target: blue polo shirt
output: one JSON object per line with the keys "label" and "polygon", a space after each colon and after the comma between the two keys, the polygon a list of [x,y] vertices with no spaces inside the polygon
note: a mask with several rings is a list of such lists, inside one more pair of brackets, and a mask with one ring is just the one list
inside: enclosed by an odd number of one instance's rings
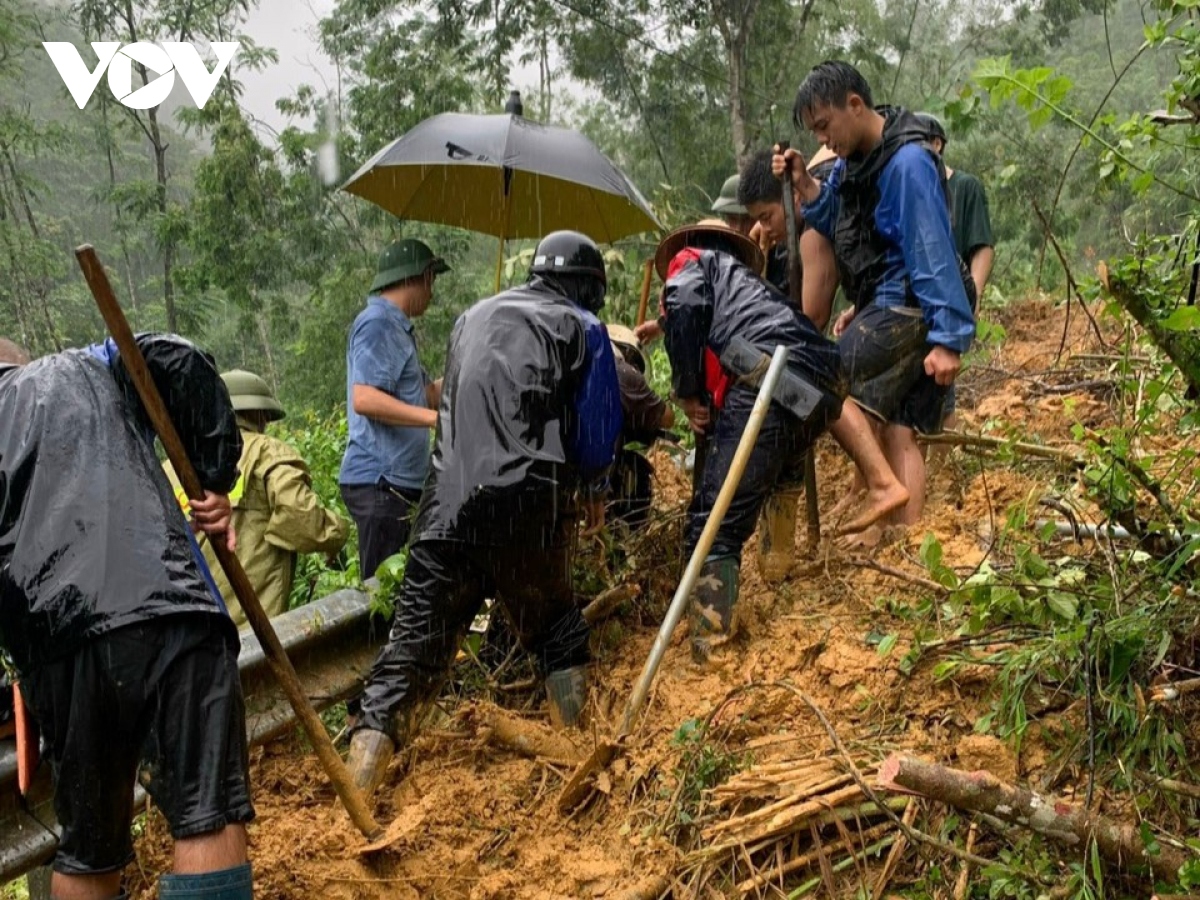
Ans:
{"label": "blue polo shirt", "polygon": [[351,328],[347,353],[347,383],[348,443],[339,475],[339,483],[345,485],[373,485],[384,481],[398,488],[422,489],[428,471],[430,454],[429,429],[424,427],[388,425],[357,414],[353,408],[353,386],[359,384],[374,387],[412,406],[427,408],[426,389],[428,378],[420,364],[411,321],[398,307],[381,297],[372,294]]}

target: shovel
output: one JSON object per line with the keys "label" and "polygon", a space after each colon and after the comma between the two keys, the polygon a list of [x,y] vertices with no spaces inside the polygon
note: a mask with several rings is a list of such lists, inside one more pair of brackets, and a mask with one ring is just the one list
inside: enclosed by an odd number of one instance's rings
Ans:
{"label": "shovel", "polygon": [[612,762],[632,730],[635,720],[643,706],[674,631],[681,618],[704,561],[709,552],[738,487],[768,410],[777,383],[786,366],[788,352],[784,346],[777,346],[760,387],[753,407],[724,482],[675,593],[647,660],[626,705],[620,729],[615,739],[601,741],[571,775],[563,789],[558,802],[560,813],[570,813],[590,794],[594,777]]}
{"label": "shovel", "polygon": [[[335,790],[355,826],[369,839],[376,838],[382,831],[350,777],[348,771],[302,687],[292,664],[277,636],[237,556],[219,539],[210,543],[264,652],[269,667],[279,682]],[[92,245],[81,245],[74,253],[147,413],[189,498],[201,499],[204,492],[109,281]]]}

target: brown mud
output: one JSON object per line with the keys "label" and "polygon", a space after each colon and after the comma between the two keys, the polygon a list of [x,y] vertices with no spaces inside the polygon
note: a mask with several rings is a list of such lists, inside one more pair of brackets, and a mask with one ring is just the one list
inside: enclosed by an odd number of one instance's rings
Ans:
{"label": "brown mud", "polygon": [[[969,768],[989,768],[1005,779],[1036,779],[1053,756],[1039,738],[1053,728],[1032,729],[1018,754],[996,739],[973,734],[976,720],[990,710],[994,673],[973,666],[940,681],[925,661],[906,674],[900,665],[912,636],[909,622],[889,611],[918,601],[924,591],[903,578],[855,565],[828,540],[815,559],[806,558],[803,514],[797,533],[798,560],[784,584],[769,589],[757,574],[757,538],[748,545],[743,564],[744,632],[713,670],[691,664],[683,626],[677,631],[635,733],[599,784],[600,794],[570,817],[559,814],[555,800],[570,769],[565,750],[530,757],[488,739],[453,709],[393,762],[375,811],[398,838],[387,851],[364,857],[355,852],[364,843],[343,814],[315,759],[293,738],[252,752],[257,821],[249,828],[257,894],[270,900],[400,898],[456,900],[632,897],[677,870],[685,852],[670,839],[688,831],[680,826],[681,725],[714,713],[723,747],[759,763],[825,752],[830,743],[813,713],[790,692],[746,686],[788,681],[816,701],[851,751],[876,761],[899,749]],[[960,428],[1071,447],[1073,424],[1095,425],[1107,415],[1106,399],[1091,388],[1046,394],[1044,372],[1096,347],[1087,321],[1077,309],[1063,340],[1063,311],[1044,300],[1021,303],[997,314],[1008,336],[962,377],[959,392]],[[1046,461],[984,467],[972,449],[952,449],[934,465],[925,520],[868,555],[878,564],[927,579],[917,554],[927,532],[942,542],[945,563],[964,575],[985,560],[991,535],[1014,507],[1026,510],[1030,520],[1048,513],[1037,504],[1061,470]],[[614,735],[626,699],[651,647],[656,624],[644,614],[619,616],[615,631],[605,627],[593,680],[590,731],[572,737],[582,756],[598,738]],[[151,876],[169,866],[169,846],[161,816],[151,814],[139,843],[131,896],[152,897]],[[851,473],[845,457],[827,437],[817,448],[822,505],[827,508],[850,487]],[[690,488],[668,452],[655,452],[659,508],[679,512]],[[651,582],[649,602],[661,614],[674,586],[670,571]],[[518,714],[546,722],[541,696],[529,691]],[[899,634],[891,653],[880,653],[880,635]],[[487,706],[480,701],[476,720],[487,722]]]}

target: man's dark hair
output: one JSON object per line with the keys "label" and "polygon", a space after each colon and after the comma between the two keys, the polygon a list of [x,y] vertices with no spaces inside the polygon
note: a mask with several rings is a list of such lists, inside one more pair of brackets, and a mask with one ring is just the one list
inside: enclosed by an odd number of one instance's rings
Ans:
{"label": "man's dark hair", "polygon": [[768,150],[759,150],[747,161],[740,174],[737,198],[738,202],[744,206],[751,203],[782,203],[783,197],[782,181],[772,173],[772,152]]}
{"label": "man's dark hair", "polygon": [[0,338],[0,364],[8,364],[23,365],[30,362],[30,355],[19,345],[10,340]]}
{"label": "man's dark hair", "polygon": [[850,94],[858,94],[869,108],[874,107],[870,86],[858,70],[845,61],[827,60],[814,67],[799,86],[793,108],[793,121],[798,128],[804,129],[803,115],[819,105],[825,105],[844,109]]}

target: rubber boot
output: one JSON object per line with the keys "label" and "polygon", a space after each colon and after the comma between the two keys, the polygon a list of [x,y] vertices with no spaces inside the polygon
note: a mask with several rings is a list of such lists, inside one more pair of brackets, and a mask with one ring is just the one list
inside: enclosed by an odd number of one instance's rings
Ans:
{"label": "rubber boot", "polygon": [[551,672],[546,676],[545,682],[551,723],[556,730],[561,730],[578,725],[587,699],[587,673],[586,666],[576,666],[568,669]]}
{"label": "rubber boot", "polygon": [[365,798],[370,800],[383,779],[396,748],[393,738],[384,732],[366,728],[361,728],[353,733],[346,763],[352,781]]}
{"label": "rubber boot", "polygon": [[705,559],[691,597],[691,644],[693,660],[700,664],[707,663],[716,648],[728,642],[733,636],[735,629],[734,613],[739,591],[739,562],[734,556]]}
{"label": "rubber boot", "polygon": [[760,523],[759,572],[765,582],[772,585],[780,584],[787,575],[795,559],[795,539],[798,505],[803,492],[802,487],[779,489],[770,496],[764,505],[762,519]]}
{"label": "rubber boot", "polygon": [[159,900],[253,900],[252,871],[249,862],[238,866],[218,871],[195,874],[174,874],[159,876]]}

